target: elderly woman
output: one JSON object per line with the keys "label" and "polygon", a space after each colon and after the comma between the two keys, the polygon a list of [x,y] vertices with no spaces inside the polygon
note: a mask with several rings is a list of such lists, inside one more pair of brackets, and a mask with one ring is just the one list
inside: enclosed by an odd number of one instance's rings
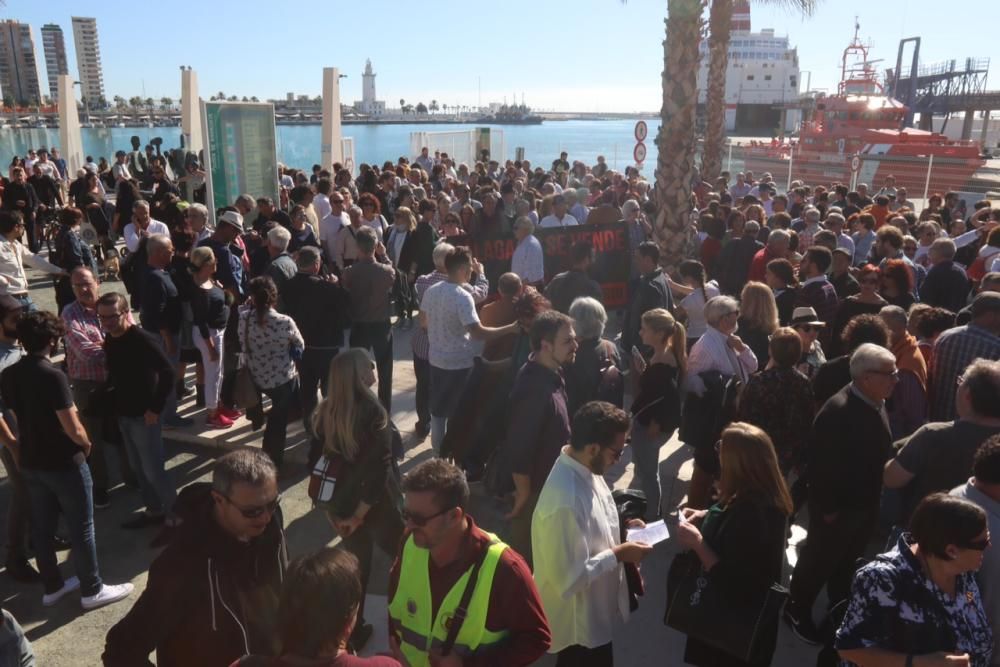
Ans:
{"label": "elderly woman", "polygon": [[911,517],[910,532],[902,535],[894,548],[858,570],[855,574],[848,606],[842,623],[837,631],[834,645],[843,660],[860,665],[967,665],[971,667],[986,667],[991,664],[992,632],[983,605],[975,575],[982,565],[985,551],[991,546],[986,513],[976,504],[962,498],[937,493],[924,498]]}
{"label": "elderly woman", "polygon": [[[617,403],[601,393],[602,386],[610,369],[617,369],[620,361],[617,347],[609,340],[602,338],[607,321],[607,314],[602,304],[596,299],[589,297],[581,297],[573,300],[568,313],[573,320],[579,346],[573,363],[563,369],[568,398],[567,407],[569,415],[574,415],[579,407],[593,400],[603,400],[611,402],[621,407],[622,397],[619,393]],[[623,383],[619,382],[619,387],[624,388]]]}
{"label": "elderly woman", "polygon": [[544,279],[544,256],[541,244],[534,235],[535,226],[529,217],[519,217],[514,224],[514,235],[517,242],[511,261],[511,271],[519,276],[525,285],[540,286]]}
{"label": "elderly woman", "polygon": [[809,435],[816,409],[810,382],[795,366],[801,355],[802,343],[798,334],[792,328],[784,327],[776,330],[769,337],[769,364],[766,369],[751,376],[742,394],[738,414],[738,419],[758,426],[770,435],[778,458],[778,463],[785,477],[800,464],[800,455]]}
{"label": "elderly woman", "polygon": [[909,436],[927,421],[928,399],[927,387],[928,383],[928,367],[915,337],[908,332],[908,315],[901,307],[888,305],[881,309],[879,316],[885,324],[889,333],[889,348],[894,354],[899,375],[899,379],[889,404],[888,414],[890,426],[894,440]]}
{"label": "elderly woman", "polygon": [[713,479],[718,471],[718,458],[713,448],[718,434],[732,416],[724,414],[726,387],[730,379],[734,378],[745,384],[758,367],[758,361],[751,349],[736,335],[739,315],[739,305],[736,299],[728,296],[717,296],[706,302],[704,312],[708,329],[691,348],[685,382],[685,388],[689,396],[685,406],[683,440],[695,448],[695,463],[688,498],[688,505],[698,508],[708,507]]}

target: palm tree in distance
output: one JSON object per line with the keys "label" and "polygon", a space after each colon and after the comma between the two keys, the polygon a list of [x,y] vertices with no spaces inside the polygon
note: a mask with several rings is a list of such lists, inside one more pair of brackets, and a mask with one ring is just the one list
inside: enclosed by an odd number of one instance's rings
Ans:
{"label": "palm tree in distance", "polygon": [[[745,0],[712,0],[709,15],[709,37],[708,42],[709,66],[706,89],[706,122],[701,171],[702,179],[712,184],[721,172],[723,146],[725,139],[725,90],[732,19],[737,5],[742,5],[741,9],[748,10]],[[755,4],[769,4],[795,10],[806,16],[811,15],[817,4],[817,0],[754,0]]]}

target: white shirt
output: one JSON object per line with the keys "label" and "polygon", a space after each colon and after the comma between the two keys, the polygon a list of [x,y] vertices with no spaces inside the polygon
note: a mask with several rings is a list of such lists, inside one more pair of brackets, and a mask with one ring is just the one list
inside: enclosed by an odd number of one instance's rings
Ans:
{"label": "white shirt", "polygon": [[539,226],[543,228],[557,227],[561,227],[579,225],[579,222],[571,214],[567,213],[561,219],[552,214],[549,215],[541,219]]}
{"label": "white shirt", "polygon": [[704,394],[705,386],[700,374],[707,371],[718,371],[724,377],[738,375],[744,382],[758,369],[758,360],[748,345],[744,345],[743,351],[738,353],[728,345],[728,335],[709,325],[706,331],[692,347],[689,354],[686,375],[687,390],[699,396]]}
{"label": "white shirt", "polygon": [[319,241],[326,254],[327,261],[335,264],[336,258],[334,247],[338,235],[342,229],[350,225],[350,218],[345,212],[338,216],[329,214],[320,219],[319,228]]}
{"label": "white shirt", "polygon": [[704,313],[705,304],[709,299],[721,295],[716,281],[712,280],[705,284],[704,290],[697,288],[680,301],[679,305],[684,308],[687,317],[686,334],[688,339],[700,338],[708,328]]}
{"label": "white shirt", "polygon": [[548,652],[555,653],[573,644],[593,648],[612,642],[614,627],[629,617],[628,591],[623,569],[611,549],[620,543],[619,517],[611,491],[603,477],[595,474],[568,454],[568,445],[556,460],[543,487],[532,518],[532,549],[534,556],[534,577],[550,627],[552,641]]}
{"label": "white shirt", "polygon": [[529,235],[519,242],[513,253],[511,261],[511,272],[516,274],[526,283],[538,283],[544,279],[544,256],[541,244],[534,235]]}
{"label": "white shirt", "polygon": [[40,256],[32,253],[28,248],[18,241],[9,241],[5,239],[0,239],[0,294],[13,295],[23,295],[28,293],[29,287],[24,268],[25,263],[36,269],[55,274],[61,273],[63,269],[50,263]]}
{"label": "white shirt", "polygon": [[427,289],[420,301],[420,310],[426,316],[429,347],[429,361],[432,366],[446,370],[460,370],[472,367],[478,350],[468,331],[469,326],[479,323],[479,319],[472,296],[463,285],[445,281],[436,284]]}
{"label": "white shirt", "polygon": [[[137,230],[134,222],[130,222],[124,229],[124,234],[126,246],[130,252],[136,252],[139,246],[141,236]],[[146,237],[158,234],[163,235],[170,236],[169,228],[163,223],[157,220],[151,219],[146,230]]]}
{"label": "white shirt", "polygon": [[328,196],[320,193],[318,193],[314,196],[313,203],[318,219],[322,220],[327,216],[331,214],[332,208]]}

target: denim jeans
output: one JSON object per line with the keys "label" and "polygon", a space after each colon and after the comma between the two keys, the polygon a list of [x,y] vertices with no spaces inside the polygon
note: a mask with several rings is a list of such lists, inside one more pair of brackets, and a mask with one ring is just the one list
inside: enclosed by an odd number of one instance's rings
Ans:
{"label": "denim jeans", "polygon": [[671,437],[674,432],[665,433],[659,432],[653,435],[637,421],[633,420],[631,432],[631,440],[630,444],[635,476],[641,489],[645,493],[647,500],[646,517],[652,517],[655,521],[662,517],[661,510],[661,482],[659,474],[660,452],[662,447]]}
{"label": "denim jeans", "polygon": [[286,442],[289,409],[297,388],[297,377],[277,387],[261,390],[271,399],[271,407],[268,413],[263,438],[263,449],[278,467],[282,464]]}
{"label": "denim jeans", "polygon": [[165,452],[162,437],[162,417],[156,424],[147,425],[143,417],[129,417],[119,416],[118,421],[127,455],[130,463],[138,478],[141,496],[149,514],[156,515],[170,512],[176,497],[176,491],[165,470]]}
{"label": "denim jeans", "polygon": [[64,516],[72,548],[72,556],[76,574],[80,581],[82,596],[94,595],[101,590],[102,584],[97,561],[92,499],[92,480],[89,468],[80,455],[79,462],[69,468],[61,470],[43,470],[21,469],[28,484],[32,510],[31,533],[37,562],[42,578],[46,595],[62,589],[64,581],[59,569],[54,541],[60,510]]}
{"label": "denim jeans", "polygon": [[[78,407],[80,419],[92,443],[92,449],[88,461],[91,471],[95,493],[107,492],[111,485],[109,476],[108,451],[112,446],[104,438],[104,416],[92,414],[89,408],[91,393],[103,384],[96,381],[86,380],[71,380],[74,404]],[[119,450],[116,454],[122,482],[134,485],[138,483],[123,452]]]}

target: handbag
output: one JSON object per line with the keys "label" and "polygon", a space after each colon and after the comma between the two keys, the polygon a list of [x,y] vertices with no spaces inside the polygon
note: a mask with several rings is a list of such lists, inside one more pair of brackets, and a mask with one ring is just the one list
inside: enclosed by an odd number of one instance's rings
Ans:
{"label": "handbag", "polygon": [[761,638],[773,633],[779,621],[780,612],[788,594],[787,589],[775,584],[749,599],[730,595],[702,567],[699,558],[692,552],[684,552],[675,556],[667,575],[667,606],[664,618],[664,624],[728,655],[748,663],[759,662],[761,651],[767,649],[761,645]]}
{"label": "handbag", "polygon": [[320,456],[311,469],[307,492],[309,497],[315,503],[330,503],[337,483],[337,471],[334,465],[334,461],[324,454]]}
{"label": "handbag", "polygon": [[251,315],[249,313],[244,323],[244,337],[247,349],[239,354],[239,366],[235,376],[233,395],[234,401],[239,408],[246,410],[257,407],[260,402],[260,395],[252,376],[248,361],[248,356],[250,352],[249,323]]}

